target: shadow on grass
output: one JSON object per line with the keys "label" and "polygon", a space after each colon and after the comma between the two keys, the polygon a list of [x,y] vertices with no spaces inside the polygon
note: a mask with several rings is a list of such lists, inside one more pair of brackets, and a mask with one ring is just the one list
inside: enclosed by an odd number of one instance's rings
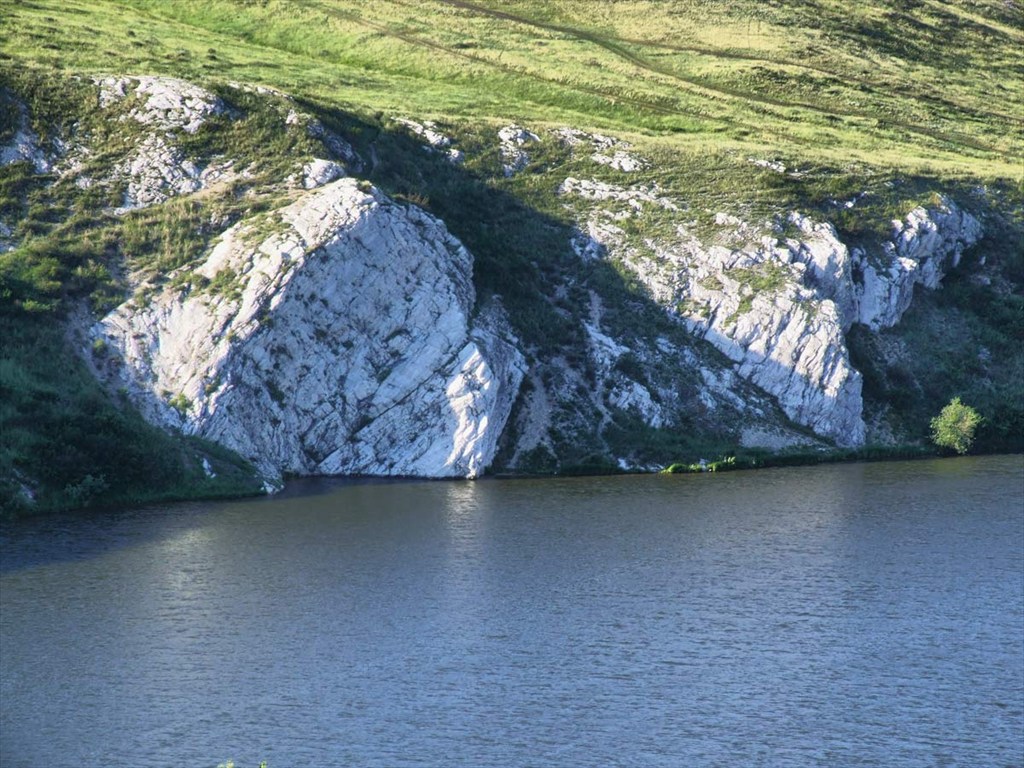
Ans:
{"label": "shadow on grass", "polygon": [[[603,261],[581,262],[569,245],[576,226],[568,214],[561,216],[528,204],[501,180],[501,158],[495,137],[476,148],[480,155],[470,167],[452,165],[442,154],[427,151],[419,141],[383,122],[383,116],[361,117],[332,106],[300,99],[298,105],[320,119],[326,126],[349,139],[368,165],[367,177],[394,199],[420,205],[444,221],[475,256],[474,283],[480,298],[500,294],[533,364],[564,356],[591,384],[596,380],[583,325],[588,292],[595,289],[624,326],[631,324],[646,339],[662,332],[680,345],[696,343],[628,278]],[[77,373],[66,360],[76,352],[59,343],[59,314],[14,317],[26,339],[37,332],[51,338],[48,363],[19,383],[31,366],[21,365],[5,382],[19,397],[5,398],[4,425],[19,423],[25,444],[1,457],[6,463],[31,476],[33,470],[52,473],[52,489],[59,494],[90,477],[108,477],[107,467],[124,481],[118,498],[141,497],[155,486],[187,480],[170,465],[184,461],[145,425],[135,424],[137,417]],[[620,445],[633,441],[650,453],[660,453],[660,461],[685,460],[721,446],[730,425],[705,431],[685,413],[677,413],[678,430],[651,430],[619,414],[613,422]],[[558,459],[563,469],[578,467],[600,471],[614,470],[607,455],[608,442],[595,420],[562,439]],[[524,178],[543,185],[556,183],[549,167],[537,163],[523,171]],[[60,300],[85,298],[88,286],[58,285]],[[33,343],[30,338],[22,346],[21,362],[29,360]],[[692,396],[699,385],[695,375],[686,382]],[[154,453],[172,458],[148,464]],[[291,145],[282,141],[280,153],[292,152]],[[788,190],[791,197],[799,200],[800,190]],[[62,252],[51,254],[56,260],[69,257]],[[52,431],[40,431],[40,424],[51,424]],[[23,290],[9,282],[4,289]],[[31,453],[31,467],[22,459]]]}

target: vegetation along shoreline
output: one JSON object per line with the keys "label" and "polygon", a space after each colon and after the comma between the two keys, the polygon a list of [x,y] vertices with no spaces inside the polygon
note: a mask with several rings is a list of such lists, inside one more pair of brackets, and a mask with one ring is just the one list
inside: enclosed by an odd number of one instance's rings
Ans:
{"label": "vegetation along shoreline", "polygon": [[265,493],[304,476],[460,478],[722,469],[927,455],[935,418],[958,404],[937,444],[978,453],[1024,451],[1024,195],[1019,13],[1007,6],[924,3],[907,13],[829,2],[808,6],[756,3],[520,2],[514,10],[493,2],[311,0],[295,3],[40,0],[3,6],[0,62],[0,513]]}

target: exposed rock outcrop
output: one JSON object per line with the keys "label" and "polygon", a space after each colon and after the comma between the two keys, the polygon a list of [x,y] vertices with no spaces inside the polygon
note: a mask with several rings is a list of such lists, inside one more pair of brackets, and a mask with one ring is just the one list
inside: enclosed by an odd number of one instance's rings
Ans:
{"label": "exposed rock outcrop", "polygon": [[934,289],[950,266],[955,266],[964,250],[979,239],[982,230],[977,220],[943,197],[934,208],[917,208],[902,221],[893,222],[893,236],[873,262],[860,249],[852,252],[840,241],[833,226],[793,212],[787,218],[800,235],[782,236],[782,222],[751,223],[721,212],[715,219],[717,234],[699,238],[683,223],[676,224],[675,231],[637,240],[628,236],[621,223],[654,210],[679,211],[684,207],[659,195],[649,187],[624,188],[601,182],[567,178],[558,190],[565,198],[603,203],[598,207],[583,210],[582,230],[572,240],[573,249],[584,258],[616,257],[646,285],[653,299],[735,362],[737,373],[774,397],[790,419],[841,445],[861,445],[865,434],[860,374],[850,364],[844,336],[854,322],[877,329],[894,325],[909,306],[916,283]]}
{"label": "exposed rock outcrop", "polygon": [[667,257],[679,264],[687,282],[673,283],[661,289],[671,292],[679,312],[691,330],[710,342],[737,364],[736,372],[776,398],[781,408],[792,420],[841,445],[858,445],[864,441],[860,374],[853,369],[846,350],[839,313],[833,300],[821,297],[803,283],[801,264],[789,264],[793,252],[764,246],[747,251],[713,247],[707,251],[694,247],[691,239],[689,249],[668,250]]}
{"label": "exposed rock outcrop", "polygon": [[164,202],[172,197],[197,192],[204,186],[202,169],[164,136],[153,134],[144,138],[128,159],[115,169],[114,179],[124,180],[126,186],[123,203],[117,210],[121,212],[147,207]]}
{"label": "exposed rock outcrop", "polygon": [[[16,312],[60,305],[68,339],[113,394],[110,404],[170,430],[208,438],[251,460],[272,486],[288,474],[477,477],[490,465],[498,472],[652,471],[671,461],[698,463],[746,447],[812,450],[917,439],[944,387],[969,383],[981,394],[1002,387],[993,403],[1011,400],[1016,361],[1011,335],[1001,333],[1019,287],[1018,265],[1000,256],[1000,243],[1018,244],[1017,194],[1002,187],[949,189],[991,229],[976,258],[963,256],[983,236],[980,221],[949,198],[933,194],[912,210],[901,202],[922,187],[851,168],[849,179],[830,179],[844,169],[799,169],[772,156],[744,158],[732,150],[696,166],[693,180],[667,164],[693,157],[636,133],[635,143],[579,129],[376,117],[372,122],[259,85],[196,86],[173,77],[75,78],[62,116],[15,77],[1,92],[0,172],[8,181],[0,232]],[[190,474],[227,483],[244,470],[191,440],[181,442],[182,455],[196,454]],[[387,198],[368,178],[408,200],[427,200],[483,258],[474,284],[472,257],[444,224],[418,207]],[[964,278],[949,301],[920,301],[961,259],[982,268]],[[89,309],[135,294],[98,322]],[[39,475],[7,482],[24,498]],[[843,189],[842,200],[814,197]]]}
{"label": "exposed rock outcrop", "polygon": [[503,173],[506,177],[510,177],[526,168],[531,159],[524,147],[540,141],[539,137],[534,133],[518,125],[513,124],[502,128],[498,132],[502,162]]}
{"label": "exposed rock outcrop", "polygon": [[285,118],[286,125],[297,125],[304,126],[307,135],[320,141],[333,157],[339,160],[347,170],[354,173],[363,170],[364,164],[361,158],[348,141],[329,129],[319,120],[309,115],[292,109]]}
{"label": "exposed rock outcrop", "polygon": [[958,265],[964,251],[982,237],[980,221],[941,195],[932,208],[916,207],[902,220],[893,220],[891,237],[882,243],[881,254],[870,256],[861,248],[848,249],[840,240],[833,226],[827,223],[817,223],[802,215],[791,212],[788,220],[802,232],[799,239],[787,239],[786,243],[794,258],[807,265],[810,277],[819,294],[835,300],[845,331],[854,323],[861,323],[875,330],[894,327],[910,306],[915,285],[936,290],[948,270]]}
{"label": "exposed rock outcrop", "polygon": [[465,160],[465,154],[453,146],[453,139],[441,131],[437,124],[431,121],[425,121],[421,123],[407,119],[399,119],[395,121],[408,129],[411,133],[425,141],[427,146],[424,148],[430,151],[443,152],[448,160],[454,164],[462,164]]}
{"label": "exposed rock outcrop", "polygon": [[306,164],[302,170],[302,185],[305,190],[313,189],[324,185],[345,175],[345,168],[333,161],[317,158]]}
{"label": "exposed rock outcrop", "polygon": [[124,199],[117,212],[121,213],[161,203],[172,197],[198,191],[225,172],[229,166],[205,168],[193,158],[188,158],[178,146],[175,137],[179,132],[194,134],[210,117],[227,113],[227,109],[222,100],[208,91],[193,84],[176,78],[140,76],[136,77],[109,77],[96,79],[101,109],[122,109],[121,120],[129,119],[141,125],[145,132],[128,157],[114,169],[113,180],[125,183]]}
{"label": "exposed rock outcrop", "polygon": [[342,179],[305,194],[287,207],[228,229],[184,288],[166,287],[144,303],[128,302],[103,319],[92,331],[115,352],[101,371],[113,386],[122,386],[149,419],[215,440],[250,458],[267,474],[349,474],[475,477],[489,465],[526,368],[500,304],[489,301],[473,320],[472,257],[440,222],[414,206],[399,206],[375,190],[363,191],[354,179]]}
{"label": "exposed rock outcrop", "polygon": [[649,163],[645,160],[628,151],[632,148],[629,143],[616,138],[596,133],[593,134],[567,127],[555,130],[555,134],[563,144],[575,150],[585,146],[593,151],[589,158],[594,162],[625,173],[631,173],[645,169],[649,167]]}
{"label": "exposed rock outcrop", "polygon": [[965,250],[980,240],[983,232],[980,222],[947,198],[940,196],[936,204],[928,208],[917,207],[902,220],[894,220],[891,240],[884,243],[884,257],[874,261],[861,250],[855,250],[853,270],[857,277],[857,320],[875,330],[894,326],[910,306],[915,285],[936,290],[948,270],[957,266]]}
{"label": "exposed rock outcrop", "polygon": [[51,170],[52,164],[51,160],[41,148],[39,144],[39,138],[29,126],[24,106],[20,104],[14,104],[19,114],[18,127],[10,141],[0,147],[0,167],[18,162],[27,162],[31,163],[36,173],[45,173]]}
{"label": "exposed rock outcrop", "polygon": [[99,102],[102,109],[123,103],[131,97],[125,116],[147,127],[164,131],[182,130],[188,133],[195,133],[209,117],[226,111],[223,102],[210,92],[189,82],[175,78],[159,76],[140,76],[136,77],[114,77],[100,78],[95,81],[99,88]]}
{"label": "exposed rock outcrop", "polygon": [[[138,123],[142,131],[130,152],[113,170],[110,181],[125,184],[124,200],[115,212],[121,213],[162,203],[173,197],[197,192],[220,180],[235,175],[234,163],[228,159],[187,156],[180,146],[180,134],[194,134],[212,117],[234,114],[218,96],[191,83],[172,77],[109,77],[96,80],[101,108],[120,111],[120,119]],[[294,102],[289,96],[273,89],[235,84],[239,90],[256,93],[276,101],[287,126],[304,131],[311,137],[318,139],[329,153],[340,160],[316,158],[305,164],[292,182],[311,190],[345,175],[348,168],[358,169],[362,162],[348,143],[327,129],[313,117],[288,106]]]}

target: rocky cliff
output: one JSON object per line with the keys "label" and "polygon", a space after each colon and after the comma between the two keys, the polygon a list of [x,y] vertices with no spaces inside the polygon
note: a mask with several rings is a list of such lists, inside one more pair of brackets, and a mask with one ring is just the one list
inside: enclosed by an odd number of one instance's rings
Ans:
{"label": "rocky cliff", "polygon": [[[815,221],[795,211],[767,222],[750,222],[720,211],[713,228],[699,237],[686,225],[685,202],[671,200],[642,185],[628,188],[568,177],[558,189],[580,215],[581,229],[573,245],[582,258],[615,258],[645,284],[654,299],[695,334],[720,350],[733,362],[736,373],[776,399],[789,418],[841,446],[862,446],[865,436],[860,375],[851,365],[843,336],[855,322],[877,330],[895,325],[910,305],[915,284],[935,290],[948,269],[957,265],[964,250],[981,239],[981,223],[943,197],[931,208],[916,207],[902,220],[892,221],[890,239],[884,240],[876,257],[844,245],[831,224]],[[629,238],[623,223],[643,222],[645,215],[675,213],[668,233]]]}
{"label": "rocky cliff", "polygon": [[[862,374],[852,362],[847,339],[854,326],[876,335],[897,325],[913,303],[915,288],[934,290],[985,233],[980,218],[946,195],[934,194],[884,225],[875,240],[846,241],[821,210],[779,207],[769,216],[720,209],[701,220],[696,203],[659,182],[657,164],[621,139],[563,127],[488,126],[476,134],[451,134],[435,122],[396,117],[393,152],[412,141],[402,174],[434,174],[440,189],[499,199],[465,169],[490,169],[495,184],[514,191],[540,174],[571,225],[526,222],[566,253],[545,272],[536,261],[520,261],[504,281],[519,296],[514,313],[481,276],[479,260],[418,195],[400,201],[366,178],[393,163],[377,141],[360,147],[276,90],[229,84],[216,93],[179,79],[155,77],[105,77],[79,82],[95,99],[95,112],[46,145],[32,129],[25,106],[0,155],[6,168],[24,167],[48,194],[104,196],[109,203],[102,213],[109,237],[120,241],[146,210],[167,211],[172,200],[190,200],[188,248],[155,264],[123,245],[109,267],[123,294],[85,329],[78,342],[97,376],[155,425],[214,441],[249,459],[273,482],[287,474],[476,477],[488,469],[547,472],[576,461],[652,470],[673,456],[657,457],[658,441],[689,434],[714,436],[710,444],[777,448],[863,445],[868,436]],[[461,231],[489,248],[487,269],[494,269],[504,254],[487,227],[443,204]],[[239,141],[254,124],[282,148],[270,158]],[[8,216],[0,225],[6,248],[19,250],[18,220]],[[547,319],[548,327],[527,324],[523,307]]]}
{"label": "rocky cliff", "polygon": [[97,324],[92,333],[112,351],[101,370],[113,386],[125,387],[146,418],[215,440],[247,457],[269,474],[353,474],[476,477],[489,465],[524,373],[524,361],[501,305],[493,301],[476,312],[471,256],[438,220],[413,207],[397,205],[372,187],[363,191],[354,179],[341,179],[308,193],[257,221],[245,220],[226,231],[204,261],[190,270],[181,283],[119,307]]}

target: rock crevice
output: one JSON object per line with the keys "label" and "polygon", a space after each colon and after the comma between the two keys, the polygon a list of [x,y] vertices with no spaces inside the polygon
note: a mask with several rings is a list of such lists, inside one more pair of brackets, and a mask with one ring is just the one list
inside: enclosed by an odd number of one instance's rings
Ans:
{"label": "rock crevice", "polygon": [[353,179],[340,179],[303,195],[295,202],[271,214],[272,235],[261,234],[268,222],[244,221],[228,230],[195,272],[191,287],[163,289],[145,308],[128,302],[103,319],[92,332],[116,352],[104,370],[112,385],[122,386],[150,420],[215,440],[250,458],[264,473],[398,475],[437,477],[476,477],[489,465],[526,367],[503,310],[494,301],[472,319],[476,299],[471,281],[472,257],[440,222],[417,208],[398,205],[375,190],[362,191]]}
{"label": "rock crevice", "polygon": [[[877,330],[895,325],[910,305],[915,284],[935,289],[948,269],[957,265],[963,251],[982,237],[979,221],[942,196],[931,208],[917,207],[902,220],[893,222],[892,236],[881,245],[881,256],[871,260],[862,249],[851,250],[839,238],[834,227],[792,211],[784,220],[756,225],[722,212],[715,217],[716,233],[711,237],[694,235],[687,223],[677,223],[674,232],[638,240],[628,237],[622,223],[656,210],[678,212],[686,208],[644,186],[625,188],[602,182],[566,178],[558,192],[583,210],[581,228],[570,245],[584,259],[616,257],[647,287],[652,299],[733,361],[737,373],[775,398],[789,419],[842,446],[862,445],[865,437],[861,374],[851,365],[844,335],[855,322]],[[797,231],[789,237],[783,234],[789,226]]]}

